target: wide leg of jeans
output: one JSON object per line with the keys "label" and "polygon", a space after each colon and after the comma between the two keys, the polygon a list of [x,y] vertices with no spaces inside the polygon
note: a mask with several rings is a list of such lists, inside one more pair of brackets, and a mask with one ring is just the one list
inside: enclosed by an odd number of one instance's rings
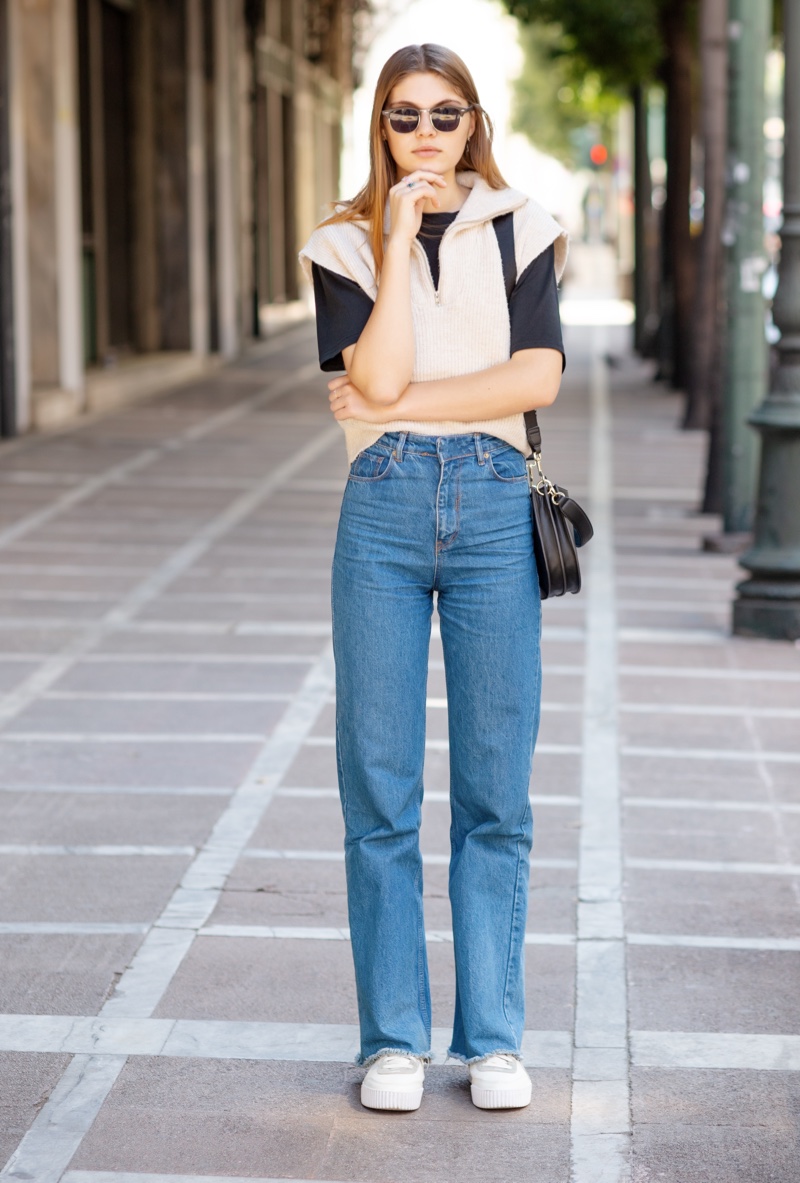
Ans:
{"label": "wide leg of jeans", "polygon": [[422,899],[423,881],[419,839],[425,735],[425,704],[432,601],[433,512],[438,464],[407,455],[384,479],[349,482],[343,500],[334,560],[332,588],[336,691],[337,764],[345,825],[345,853],[349,917],[361,1032],[360,1063],[368,1062],[380,1051],[390,1049],[427,1057],[430,1050],[431,1011]]}
{"label": "wide leg of jeans", "polygon": [[[457,485],[447,503],[458,508],[458,520],[449,524],[456,534],[440,538],[437,584],[448,698],[451,783],[451,845],[450,888],[456,963],[456,998],[451,1055],[469,1062],[497,1051],[520,1053],[524,1024],[524,949],[532,827],[529,791],[531,763],[539,721],[541,672],[540,657],[540,600],[532,543],[530,502],[525,479],[500,480],[489,465],[472,463],[450,468]],[[503,471],[524,473],[524,460],[517,453]]]}

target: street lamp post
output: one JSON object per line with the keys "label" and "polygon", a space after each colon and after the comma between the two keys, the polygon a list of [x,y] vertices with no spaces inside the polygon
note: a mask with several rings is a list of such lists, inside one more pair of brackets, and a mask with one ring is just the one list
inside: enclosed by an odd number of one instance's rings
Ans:
{"label": "street lamp post", "polygon": [[778,367],[767,398],[748,420],[761,434],[761,466],[756,508],[753,546],[739,560],[751,576],[739,586],[733,612],[733,630],[735,634],[780,639],[800,639],[800,4],[790,3],[783,5],[785,53],[784,132],[784,214],[778,288],[774,299],[774,321],[781,332]]}

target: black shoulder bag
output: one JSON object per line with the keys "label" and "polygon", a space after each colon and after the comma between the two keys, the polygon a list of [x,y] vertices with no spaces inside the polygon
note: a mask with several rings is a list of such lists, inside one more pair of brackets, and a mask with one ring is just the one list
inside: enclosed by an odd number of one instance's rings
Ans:
{"label": "black shoulder bag", "polygon": [[[582,586],[577,550],[593,537],[593,528],[587,515],[569,495],[567,490],[550,481],[543,472],[541,460],[542,439],[535,409],[524,414],[526,433],[531,449],[531,457],[526,460],[528,479],[532,505],[534,550],[542,599],[578,592]],[[509,302],[516,280],[513,212],[496,217],[493,222],[501,254],[507,297]]]}

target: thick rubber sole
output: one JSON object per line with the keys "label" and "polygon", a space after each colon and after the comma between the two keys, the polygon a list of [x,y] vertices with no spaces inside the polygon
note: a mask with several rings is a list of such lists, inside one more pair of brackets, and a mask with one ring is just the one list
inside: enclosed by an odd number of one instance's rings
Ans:
{"label": "thick rubber sole", "polygon": [[532,1095],[531,1087],[509,1090],[493,1089],[471,1084],[471,1096],[473,1104],[477,1107],[483,1109],[500,1109],[525,1107],[530,1104]]}
{"label": "thick rubber sole", "polygon": [[400,1111],[410,1111],[418,1109],[421,1103],[423,1092],[423,1086],[408,1090],[387,1090],[365,1089],[362,1084],[361,1093],[361,1102],[363,1106],[373,1109]]}

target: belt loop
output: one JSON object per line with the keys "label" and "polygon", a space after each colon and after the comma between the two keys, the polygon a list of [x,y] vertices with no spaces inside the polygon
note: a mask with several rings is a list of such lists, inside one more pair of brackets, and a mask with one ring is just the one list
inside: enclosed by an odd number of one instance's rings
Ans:
{"label": "belt loop", "polygon": [[401,432],[395,448],[395,455],[397,462],[402,462],[404,449],[408,436],[408,432]]}
{"label": "belt loop", "polygon": [[485,462],[484,458],[481,433],[475,431],[474,436],[476,454],[479,465],[483,466]]}

